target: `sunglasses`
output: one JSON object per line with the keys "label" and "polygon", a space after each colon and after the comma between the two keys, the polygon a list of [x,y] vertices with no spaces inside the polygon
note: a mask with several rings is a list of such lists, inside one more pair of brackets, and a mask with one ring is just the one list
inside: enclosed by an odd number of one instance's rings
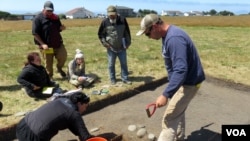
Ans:
{"label": "sunglasses", "polygon": [[150,36],[153,26],[154,25],[152,25],[145,34],[146,36]]}

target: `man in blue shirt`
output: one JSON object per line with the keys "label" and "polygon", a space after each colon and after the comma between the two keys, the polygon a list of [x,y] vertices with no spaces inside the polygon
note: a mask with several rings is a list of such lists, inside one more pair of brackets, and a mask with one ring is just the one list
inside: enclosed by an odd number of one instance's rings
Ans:
{"label": "man in blue shirt", "polygon": [[148,14],[142,19],[141,24],[141,30],[137,32],[137,36],[144,34],[150,38],[157,40],[162,39],[162,55],[164,59],[169,81],[168,85],[160,96],[157,98],[155,103],[158,108],[163,106],[168,105],[165,111],[162,123],[162,130],[158,139],[158,141],[180,141],[184,140],[185,136],[185,112],[190,102],[200,88],[200,84],[205,80],[205,76],[204,72],[198,53],[194,44],[189,36],[181,29],[173,25],[168,24],[163,22],[159,16],[155,14]]}

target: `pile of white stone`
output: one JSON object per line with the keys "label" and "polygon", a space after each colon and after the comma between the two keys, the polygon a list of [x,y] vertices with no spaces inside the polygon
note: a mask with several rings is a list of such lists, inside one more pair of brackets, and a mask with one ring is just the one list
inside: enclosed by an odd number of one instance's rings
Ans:
{"label": "pile of white stone", "polygon": [[147,133],[147,130],[145,126],[143,125],[129,125],[128,128],[128,130],[132,132],[136,132],[136,134],[138,138],[142,138],[146,135],[148,135],[148,137],[149,141],[155,141],[156,140],[156,136],[155,135],[151,133]]}

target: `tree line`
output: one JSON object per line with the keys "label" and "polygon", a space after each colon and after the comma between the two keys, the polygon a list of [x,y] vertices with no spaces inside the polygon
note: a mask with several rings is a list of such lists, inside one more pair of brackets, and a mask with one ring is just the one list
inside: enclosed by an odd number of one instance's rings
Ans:
{"label": "tree line", "polygon": [[232,12],[226,10],[217,12],[216,10],[212,9],[209,11],[203,11],[202,13],[205,15],[218,16],[216,15],[221,16],[232,16],[236,15]]}
{"label": "tree line", "polygon": [[8,12],[0,11],[0,19],[6,19],[4,20],[12,19],[16,19],[19,17],[16,15],[14,15]]}
{"label": "tree line", "polygon": [[[202,11],[203,15],[218,16],[234,16],[235,14],[233,12],[229,11],[226,10],[217,12],[215,9],[211,9],[210,11]],[[0,19],[9,20],[16,20],[20,19],[20,15],[12,14],[8,12],[2,11],[0,11]],[[137,15],[142,16],[143,16],[150,13],[158,14],[155,10],[145,9],[139,9]],[[60,19],[66,19],[66,15],[64,14],[60,14],[58,15]],[[250,12],[247,14],[245,15],[250,15]]]}
{"label": "tree line", "polygon": [[[8,12],[2,11],[0,11],[0,19],[9,20],[22,20],[22,16],[21,18],[20,15],[12,14]],[[58,15],[60,19],[66,19],[66,15],[64,14],[60,14]]]}
{"label": "tree line", "polygon": [[[218,16],[234,16],[235,14],[233,12],[229,11],[226,10],[217,12],[215,9],[211,9],[210,11],[202,11],[203,15]],[[156,11],[147,9],[139,9],[138,11],[138,15],[144,16],[144,15],[152,13],[157,14],[158,14]],[[249,13],[246,15],[250,15],[250,11]]]}

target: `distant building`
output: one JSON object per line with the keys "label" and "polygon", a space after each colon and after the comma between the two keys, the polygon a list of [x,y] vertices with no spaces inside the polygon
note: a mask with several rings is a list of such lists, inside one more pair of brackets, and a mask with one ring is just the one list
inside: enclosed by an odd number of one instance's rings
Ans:
{"label": "distant building", "polygon": [[190,12],[194,15],[192,16],[203,16],[204,14],[202,12],[198,11],[192,11]]}
{"label": "distant building", "polygon": [[161,16],[204,16],[203,12],[197,11],[184,12],[183,14],[183,12],[174,10],[170,11],[163,10],[161,14]]}
{"label": "distant building", "polygon": [[204,14],[202,12],[198,11],[192,11],[188,12],[186,12],[185,11],[184,16],[204,16]]}
{"label": "distant building", "polygon": [[100,18],[106,18],[108,16],[105,14],[97,14],[97,16],[95,17]]}
{"label": "distant building", "polygon": [[136,15],[134,12],[132,8],[130,8],[123,6],[116,6],[117,12],[119,15],[126,17],[135,17]]}
{"label": "distant building", "polygon": [[37,14],[35,13],[26,13],[24,14],[16,14],[11,16],[6,19],[8,20],[33,20],[34,18]]}
{"label": "distant building", "polygon": [[23,16],[23,20],[33,20],[33,18],[37,15],[35,14],[30,13],[26,13],[21,16]]}
{"label": "distant building", "polygon": [[69,11],[65,13],[66,18],[69,19],[80,19],[87,18],[91,18],[95,17],[95,14],[92,12],[88,10],[83,7],[79,7],[81,8],[76,8]]}
{"label": "distant building", "polygon": [[182,16],[185,14],[183,12],[179,11],[169,11],[163,10],[161,14],[161,16]]}

